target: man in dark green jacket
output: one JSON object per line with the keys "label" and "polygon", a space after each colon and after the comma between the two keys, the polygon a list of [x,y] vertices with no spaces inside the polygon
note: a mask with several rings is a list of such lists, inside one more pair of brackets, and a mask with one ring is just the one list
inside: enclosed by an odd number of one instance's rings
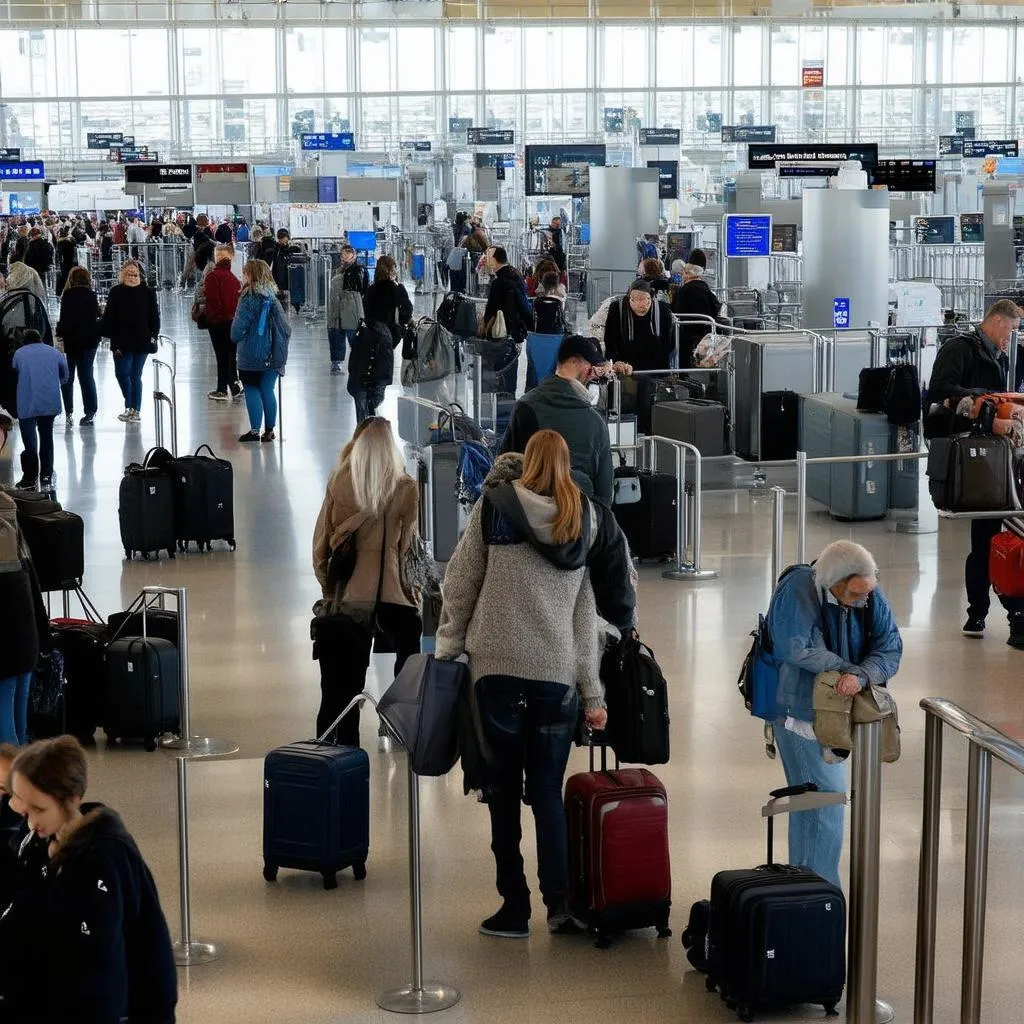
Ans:
{"label": "man in dark green jacket", "polygon": [[532,435],[542,429],[552,429],[564,438],[570,451],[575,479],[585,494],[607,506],[612,505],[613,471],[609,431],[606,421],[593,406],[586,384],[612,367],[593,338],[574,335],[566,338],[559,348],[555,373],[546,379],[516,402],[501,448],[502,452],[523,452]]}

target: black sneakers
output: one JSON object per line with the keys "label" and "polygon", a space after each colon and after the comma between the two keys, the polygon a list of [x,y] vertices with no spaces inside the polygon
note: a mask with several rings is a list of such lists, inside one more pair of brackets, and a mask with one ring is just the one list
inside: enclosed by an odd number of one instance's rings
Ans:
{"label": "black sneakers", "polygon": [[1020,650],[1024,650],[1024,614],[1016,614],[1010,617],[1010,633],[1007,644],[1013,648]]}
{"label": "black sneakers", "polygon": [[985,619],[969,614],[967,620],[962,629],[962,634],[967,637],[978,639],[983,638],[985,633]]}
{"label": "black sneakers", "polygon": [[547,916],[547,923],[549,931],[552,935],[575,936],[586,934],[587,930],[585,925],[565,910],[549,910]]}
{"label": "black sneakers", "polygon": [[480,934],[496,937],[524,939],[530,936],[529,920],[529,912],[524,913],[504,903],[499,911],[489,918],[483,921],[479,927]]}

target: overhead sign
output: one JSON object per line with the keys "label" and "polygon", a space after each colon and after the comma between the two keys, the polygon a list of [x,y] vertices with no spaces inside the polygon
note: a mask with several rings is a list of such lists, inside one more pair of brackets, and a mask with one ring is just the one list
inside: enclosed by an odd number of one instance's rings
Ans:
{"label": "overhead sign", "polygon": [[468,132],[473,126],[473,118],[468,118],[450,117],[448,120],[448,132],[452,134],[458,134]]}
{"label": "overhead sign", "polygon": [[975,112],[967,110],[960,110],[955,112],[954,117],[954,125],[955,129],[958,133],[967,128],[975,128]]}
{"label": "overhead sign", "polygon": [[824,60],[807,60],[802,63],[801,82],[803,88],[822,88],[824,85]]}
{"label": "overhead sign", "polygon": [[148,147],[133,148],[122,148],[118,150],[112,150],[111,153],[117,153],[117,160],[122,163],[145,162],[157,162],[158,158],[158,154],[149,152]]}
{"label": "overhead sign", "polygon": [[431,152],[432,145],[429,140],[415,140],[413,141],[405,141],[401,142],[401,149],[418,152]]}
{"label": "overhead sign", "polygon": [[761,170],[774,168],[780,163],[802,163],[829,162],[840,163],[850,161],[858,161],[866,168],[875,164],[878,158],[878,147],[876,143],[867,144],[811,144],[807,145],[773,144],[750,144],[748,151],[748,168],[752,170]]}
{"label": "overhead sign", "polygon": [[21,152],[20,148],[2,148],[0,151],[0,162],[18,162],[21,158]]}
{"label": "overhead sign", "polygon": [[646,163],[648,168],[656,168],[659,173],[659,199],[678,199],[678,161],[650,161]]}
{"label": "overhead sign", "polygon": [[479,153],[475,154],[474,161],[475,166],[479,168],[492,167],[503,169],[508,168],[514,168],[516,164],[516,154],[513,152],[490,152],[488,153]]}
{"label": "overhead sign", "polygon": [[475,127],[469,127],[467,131],[467,144],[472,145],[495,146],[506,146],[514,144],[514,131]]}
{"label": "overhead sign", "polygon": [[729,126],[723,125],[721,131],[721,139],[723,143],[742,143],[759,142],[774,143],[776,139],[776,125],[735,125]]}
{"label": "overhead sign", "polygon": [[851,324],[850,305],[850,297],[835,297],[833,301],[833,329],[844,329],[849,328]]}
{"label": "overhead sign", "polygon": [[222,182],[245,182],[248,178],[248,164],[243,162],[234,162],[232,163],[210,163],[198,164],[195,168],[196,180],[201,183]]}
{"label": "overhead sign", "polygon": [[809,178],[832,177],[837,175],[838,171],[836,165],[823,163],[815,165],[782,165],[777,168],[777,172],[780,178]]}
{"label": "overhead sign", "polygon": [[112,146],[121,145],[125,140],[122,132],[87,132],[87,149],[110,149]]}
{"label": "overhead sign", "polygon": [[719,113],[707,112],[705,118],[708,132],[720,132],[722,125],[722,115]]}
{"label": "overhead sign", "polygon": [[188,164],[145,164],[141,163],[126,165],[124,169],[126,182],[162,185],[191,185],[193,180],[192,165]]}
{"label": "overhead sign", "polygon": [[999,156],[1018,157],[1018,140],[965,140],[963,146],[963,157],[968,158],[983,158],[987,156]]}
{"label": "overhead sign", "polygon": [[940,155],[962,155],[964,147],[964,136],[958,132],[957,134],[945,135],[939,136],[939,147],[938,151]]}
{"label": "overhead sign", "polygon": [[350,132],[327,132],[315,133],[305,132],[300,134],[300,146],[303,151],[355,151],[354,134]]}
{"label": "overhead sign", "polygon": [[639,139],[640,145],[655,146],[678,146],[680,142],[680,130],[676,128],[640,128],[639,133]]}
{"label": "overhead sign", "polygon": [[726,256],[730,258],[765,257],[770,254],[772,241],[772,219],[770,215],[747,215],[731,214],[726,216]]}
{"label": "overhead sign", "polygon": [[22,162],[14,162],[0,163],[0,180],[32,180],[41,181],[45,179],[44,163],[40,161],[30,161]]}
{"label": "overhead sign", "polygon": [[603,119],[604,131],[607,133],[620,133],[624,131],[625,119],[625,108],[621,107],[605,107],[603,110]]}

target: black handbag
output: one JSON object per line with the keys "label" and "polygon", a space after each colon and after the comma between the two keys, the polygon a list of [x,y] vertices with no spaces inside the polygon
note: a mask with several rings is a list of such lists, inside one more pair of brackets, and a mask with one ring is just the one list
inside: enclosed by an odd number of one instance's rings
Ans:
{"label": "black handbag", "polygon": [[354,573],[357,557],[356,530],[345,536],[337,547],[331,552],[328,566],[327,579],[329,585],[335,587],[348,581]]}

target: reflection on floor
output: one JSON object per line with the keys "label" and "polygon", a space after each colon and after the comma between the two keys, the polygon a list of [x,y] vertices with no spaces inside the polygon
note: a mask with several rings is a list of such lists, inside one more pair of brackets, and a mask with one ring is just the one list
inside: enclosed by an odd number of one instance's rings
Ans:
{"label": "reflection on floor", "polygon": [[[147,583],[189,587],[193,719],[198,731],[238,741],[238,756],[191,765],[193,927],[195,936],[222,941],[228,951],[219,962],[181,972],[181,1022],[376,1022],[389,1017],[374,1006],[375,992],[409,977],[405,767],[402,756],[376,752],[375,723],[364,716],[363,736],[372,764],[372,850],[364,883],[342,873],[337,891],[323,892],[318,876],[284,870],[273,886],[261,878],[261,759],[269,747],[310,735],[318,700],[318,672],[310,657],[309,618],[317,590],[309,565],[311,532],[328,473],[355,423],[344,377],[330,377],[324,326],[297,323],[284,388],[283,443],[241,447],[243,409],[206,400],[215,378],[212,349],[189,323],[186,299],[165,298],[166,328],[177,340],[180,449],[206,442],[234,463],[238,551],[124,563],[117,528],[117,489],[122,467],[154,444],[152,402],[145,400],[141,425],[122,425],[114,418],[122,406],[107,352],[98,359],[101,412],[93,430],[72,429],[57,439],[58,497],[87,520],[87,591],[105,614],[122,607]],[[687,966],[679,940],[691,901],[706,895],[714,870],[758,864],[765,854],[760,804],[782,778],[780,767],[765,760],[759,727],[745,713],[733,687],[750,628],[769,593],[770,505],[741,491],[715,491],[704,502],[704,560],[721,578],[698,584],[662,580],[658,568],[641,569],[640,629],[663,665],[672,689],[672,763],[659,771],[669,790],[674,888],[673,939],[659,942],[650,934],[630,935],[606,952],[584,940],[548,937],[536,911],[534,936],[526,943],[481,938],[476,924],[496,908],[486,811],[462,796],[460,774],[422,782],[426,973],[459,986],[464,1000],[438,1022],[711,1022],[735,1019]],[[983,643],[961,639],[963,524],[942,523],[939,535],[913,536],[893,533],[882,523],[842,525],[817,514],[809,519],[809,554],[836,537],[853,536],[873,549],[903,632],[907,655],[894,687],[901,705],[904,755],[884,776],[880,989],[905,1021],[911,1016],[923,729],[919,698],[941,694],[1014,731],[1024,730],[1020,655],[1005,646],[1006,622],[994,614]],[[92,756],[90,795],[120,809],[154,869],[174,932],[178,930],[174,763],[168,754],[101,747]],[[1024,783],[996,766],[985,1010],[986,1024],[1019,1021],[1018,954]],[[966,760],[962,742],[950,738],[945,779],[936,1021],[953,1021],[958,994]],[[387,658],[375,658],[377,684],[391,671]],[[792,557],[794,530],[790,506],[786,557]],[[392,388],[383,411],[393,417],[398,388]],[[811,1009],[778,1020],[821,1016]],[[581,770],[585,757],[576,751],[571,768]],[[533,871],[532,833],[524,844]],[[5,459],[0,480],[13,472]]]}

